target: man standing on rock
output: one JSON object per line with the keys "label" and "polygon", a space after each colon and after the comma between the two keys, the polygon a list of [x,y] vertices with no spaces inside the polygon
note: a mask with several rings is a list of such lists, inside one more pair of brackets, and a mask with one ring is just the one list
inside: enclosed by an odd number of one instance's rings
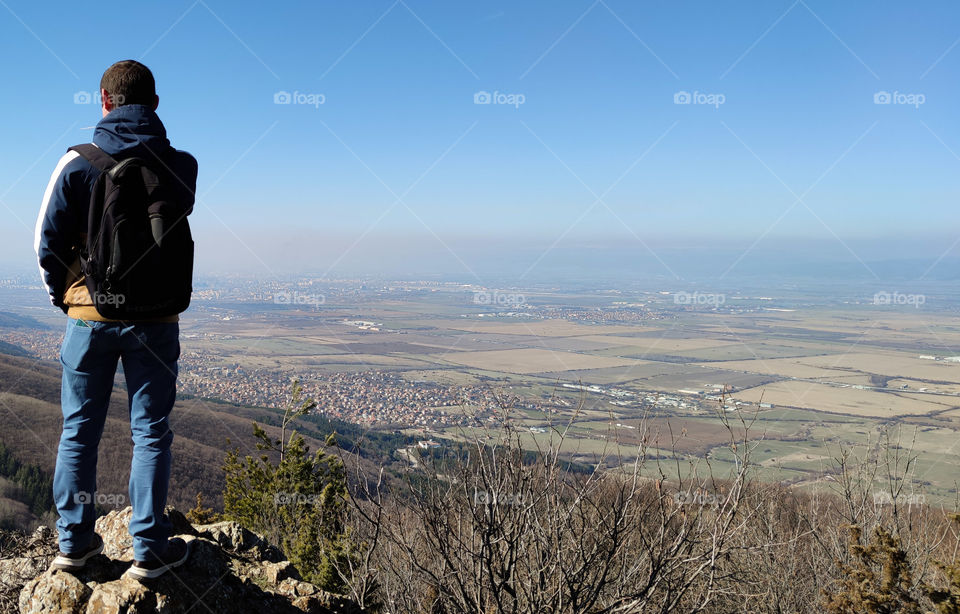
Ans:
{"label": "man standing on rock", "polygon": [[133,453],[129,485],[132,514],[129,524],[135,561],[127,573],[138,578],[154,578],[184,563],[189,555],[188,543],[171,536],[172,527],[164,512],[170,475],[172,433],[167,420],[174,404],[180,350],[178,316],[190,303],[193,245],[186,218],[193,208],[197,171],[195,158],[170,146],[163,123],[155,113],[159,103],[152,71],[137,61],[123,60],[107,68],[99,87],[103,118],[96,127],[92,143],[73,147],[61,158],[46,189],[36,228],[35,246],[44,283],[54,304],[69,316],[61,351],[63,429],[59,444],[53,485],[60,552],[52,567],[76,571],[103,550],[103,540],[95,533],[97,452],[119,361],[126,382]]}

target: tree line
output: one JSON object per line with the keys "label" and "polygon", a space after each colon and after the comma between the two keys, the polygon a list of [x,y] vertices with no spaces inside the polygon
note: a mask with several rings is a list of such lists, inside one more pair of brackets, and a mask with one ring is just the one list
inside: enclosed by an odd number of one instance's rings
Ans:
{"label": "tree line", "polygon": [[53,482],[52,477],[35,464],[25,464],[19,461],[4,444],[0,441],[0,475],[15,483],[19,488],[20,495],[19,499],[29,506],[31,513],[38,518],[54,509],[52,489]]}

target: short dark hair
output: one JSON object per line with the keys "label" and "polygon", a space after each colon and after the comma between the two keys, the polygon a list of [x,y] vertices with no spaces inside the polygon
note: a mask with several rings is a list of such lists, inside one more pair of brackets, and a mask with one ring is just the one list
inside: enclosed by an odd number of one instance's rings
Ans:
{"label": "short dark hair", "polygon": [[154,76],[146,66],[134,60],[124,60],[112,64],[104,73],[100,82],[100,88],[107,91],[113,101],[114,106],[121,106],[135,104],[152,106],[156,97],[156,93]]}

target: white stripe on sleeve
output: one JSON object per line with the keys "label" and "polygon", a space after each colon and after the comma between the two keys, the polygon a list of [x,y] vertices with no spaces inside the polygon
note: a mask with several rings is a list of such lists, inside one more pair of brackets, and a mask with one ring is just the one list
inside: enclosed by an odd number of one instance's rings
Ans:
{"label": "white stripe on sleeve", "polygon": [[39,252],[41,241],[43,222],[53,199],[53,191],[66,165],[81,155],[75,151],[68,151],[60,160],[54,170],[44,193],[41,207],[35,229],[35,236],[34,247],[37,254],[39,264]]}

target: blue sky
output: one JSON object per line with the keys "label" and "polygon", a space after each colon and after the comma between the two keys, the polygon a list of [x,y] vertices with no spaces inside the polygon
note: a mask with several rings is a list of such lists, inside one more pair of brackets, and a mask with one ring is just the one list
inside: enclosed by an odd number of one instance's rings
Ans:
{"label": "blue sky", "polygon": [[[269,268],[291,253],[335,269],[360,252],[388,251],[407,242],[434,244],[456,261],[458,245],[511,240],[541,247],[604,242],[664,249],[726,241],[737,249],[772,248],[788,237],[834,242],[851,254],[907,238],[936,257],[948,251],[960,232],[958,212],[960,9],[955,3],[849,2],[774,0],[735,3],[602,0],[527,2],[402,1],[231,3],[214,0],[126,3],[120,8],[4,0],[0,5],[4,133],[0,156],[0,262],[29,263],[35,210],[51,170],[67,146],[88,140],[100,113],[94,104],[75,104],[76,93],[95,90],[103,70],[116,59],[139,58],[155,71],[161,103],[159,112],[174,143],[200,160],[199,204],[191,223],[205,253]],[[518,104],[475,104],[477,92],[490,92]],[[875,104],[877,92],[889,92],[891,104]],[[290,104],[274,103],[282,91],[296,99]]]}

